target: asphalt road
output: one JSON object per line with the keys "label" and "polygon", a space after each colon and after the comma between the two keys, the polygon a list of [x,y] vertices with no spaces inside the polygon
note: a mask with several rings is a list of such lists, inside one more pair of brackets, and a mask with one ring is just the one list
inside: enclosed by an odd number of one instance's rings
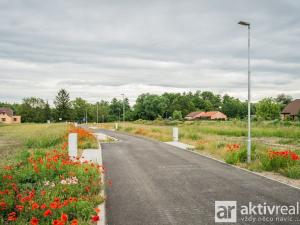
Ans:
{"label": "asphalt road", "polygon": [[[117,138],[121,141],[113,144],[103,144],[103,163],[106,169],[107,193],[107,220],[109,225],[192,225],[201,224],[206,225],[215,224],[215,201],[237,201],[238,206],[252,203],[257,204],[266,202],[270,205],[293,205],[300,200],[300,190],[267,179],[213,160],[159,142],[110,131],[100,131]],[[248,222],[243,221],[238,209],[238,220],[236,224],[300,224],[300,219],[299,215],[291,218],[294,222],[268,222],[264,221]],[[294,219],[299,219],[298,223]]]}

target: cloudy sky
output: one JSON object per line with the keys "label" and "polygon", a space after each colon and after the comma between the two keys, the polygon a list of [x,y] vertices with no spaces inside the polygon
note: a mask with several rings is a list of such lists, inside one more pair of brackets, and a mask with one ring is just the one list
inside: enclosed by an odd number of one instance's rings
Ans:
{"label": "cloudy sky", "polygon": [[36,96],[52,101],[58,89],[65,88],[70,92],[72,98],[82,97],[94,102],[100,99],[108,100],[114,97],[120,98],[123,92],[133,103],[137,95],[146,92],[155,93],[202,90],[210,90],[220,94],[226,93],[245,100],[247,96],[247,28],[236,24],[240,20],[251,21],[253,100],[258,100],[267,96],[274,96],[283,92],[300,99],[300,2],[296,0],[184,0],[156,0],[79,0],[23,1],[0,0],[0,101],[19,102],[26,96]]}

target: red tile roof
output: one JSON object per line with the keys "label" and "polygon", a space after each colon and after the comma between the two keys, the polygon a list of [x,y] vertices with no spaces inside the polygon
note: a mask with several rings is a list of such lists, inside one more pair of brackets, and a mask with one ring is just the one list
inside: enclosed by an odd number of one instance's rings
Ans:
{"label": "red tile roof", "polygon": [[300,109],[300,99],[297,99],[295,100],[290,103],[283,109],[282,114],[298,115],[298,113]]}

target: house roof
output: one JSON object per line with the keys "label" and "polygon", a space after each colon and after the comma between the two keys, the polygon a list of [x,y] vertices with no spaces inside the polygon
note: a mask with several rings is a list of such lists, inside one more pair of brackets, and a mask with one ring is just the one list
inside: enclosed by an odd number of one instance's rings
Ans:
{"label": "house roof", "polygon": [[298,115],[298,113],[300,109],[300,99],[297,99],[295,100],[290,103],[283,109],[282,114]]}
{"label": "house roof", "polygon": [[189,113],[186,117],[192,117],[192,118],[196,116],[197,116],[203,112],[200,111],[196,111],[198,112],[193,112]]}
{"label": "house roof", "polygon": [[219,112],[217,111],[209,111],[207,112],[203,112],[202,111],[201,116],[206,117],[210,117]]}
{"label": "house roof", "polygon": [[9,108],[0,108],[0,113],[4,113],[8,115],[9,116],[13,116],[13,110]]}

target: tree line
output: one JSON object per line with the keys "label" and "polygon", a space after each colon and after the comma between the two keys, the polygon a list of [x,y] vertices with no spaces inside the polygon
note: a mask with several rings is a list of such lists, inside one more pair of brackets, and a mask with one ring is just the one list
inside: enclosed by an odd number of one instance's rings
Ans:
{"label": "tree line", "polygon": [[[247,101],[241,101],[240,99],[227,95],[222,96],[209,91],[201,91],[182,93],[165,93],[161,95],[147,93],[139,95],[134,105],[130,106],[128,98],[124,98],[125,101],[114,98],[109,102],[102,100],[92,104],[82,98],[70,99],[70,95],[67,90],[62,89],[58,91],[52,106],[46,101],[37,97],[32,97],[24,98],[20,104],[0,103],[0,107],[9,107],[13,109],[16,115],[22,115],[22,122],[35,122],[40,123],[48,121],[60,121],[95,122],[106,122],[119,121],[123,119],[123,105],[125,113],[124,117],[126,121],[130,121],[139,119],[148,120],[153,120],[158,118],[169,119],[174,119],[181,120],[189,113],[195,111],[221,111],[230,118],[243,119],[247,117]],[[279,119],[281,110],[292,100],[292,96],[281,94],[274,98],[265,98],[256,103],[251,104],[251,112],[253,116],[260,119],[269,120]]]}

